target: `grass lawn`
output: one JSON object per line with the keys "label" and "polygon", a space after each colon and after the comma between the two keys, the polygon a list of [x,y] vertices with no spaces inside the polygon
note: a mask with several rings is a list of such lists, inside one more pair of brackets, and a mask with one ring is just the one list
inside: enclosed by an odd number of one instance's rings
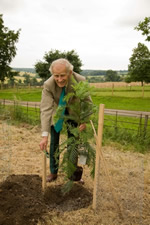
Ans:
{"label": "grass lawn", "polygon": [[132,110],[139,111],[150,111],[150,98],[142,98],[128,97],[124,97],[106,96],[92,96],[92,97],[94,104],[98,105],[101,104],[105,104],[105,108],[112,109]]}
{"label": "grass lawn", "polygon": [[139,86],[135,86],[130,89],[130,87],[115,87],[113,91],[113,93],[111,88],[95,88],[92,93],[92,97],[94,104],[98,105],[101,104],[105,104],[105,108],[116,109],[128,110],[143,111],[150,111],[150,86],[145,86],[143,92],[143,88]]}
{"label": "grass lawn", "polygon": [[0,90],[0,99],[16,100],[17,98],[17,100],[26,101],[35,101],[39,102],[41,100],[41,96],[42,90],[41,88],[26,88],[22,89],[12,89]]}

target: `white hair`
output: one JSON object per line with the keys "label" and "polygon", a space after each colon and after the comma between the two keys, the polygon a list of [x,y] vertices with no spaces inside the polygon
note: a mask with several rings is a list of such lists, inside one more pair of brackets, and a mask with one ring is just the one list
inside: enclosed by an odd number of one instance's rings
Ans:
{"label": "white hair", "polygon": [[68,74],[71,70],[72,73],[73,69],[73,66],[68,60],[64,58],[59,58],[61,59],[54,60],[51,64],[49,70],[51,73],[52,75],[53,71],[52,73],[53,69],[53,66],[54,68],[55,64],[62,64],[66,66],[66,70]]}

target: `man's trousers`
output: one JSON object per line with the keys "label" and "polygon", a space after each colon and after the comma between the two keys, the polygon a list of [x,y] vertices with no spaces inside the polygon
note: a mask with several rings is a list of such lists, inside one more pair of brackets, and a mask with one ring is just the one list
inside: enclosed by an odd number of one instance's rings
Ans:
{"label": "man's trousers", "polygon": [[[54,128],[54,126],[51,126],[51,133],[50,150],[50,172],[53,174],[57,174],[59,165],[59,155],[58,153],[56,158],[56,154],[55,156],[57,149],[59,152],[59,144],[60,132],[57,133]],[[68,138],[72,137],[73,135],[70,131],[69,129],[71,125],[72,128],[73,127],[77,127],[77,123],[71,120],[68,120],[67,123],[67,130]],[[76,166],[77,166],[77,157],[76,155],[76,159],[75,159],[73,164]],[[66,147],[69,148],[69,146]]]}

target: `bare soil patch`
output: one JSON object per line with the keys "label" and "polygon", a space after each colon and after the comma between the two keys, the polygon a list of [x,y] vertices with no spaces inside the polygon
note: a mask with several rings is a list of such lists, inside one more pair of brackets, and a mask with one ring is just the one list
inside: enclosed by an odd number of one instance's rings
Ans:
{"label": "bare soil patch", "polygon": [[[103,162],[101,162],[100,169],[100,175],[98,195],[98,209],[96,212],[92,209],[93,191],[93,181],[88,167],[84,166],[83,178],[85,181],[85,186],[75,183],[72,190],[64,196],[61,191],[64,180],[63,174],[59,173],[58,179],[54,182],[48,185],[45,193],[42,192],[42,181],[41,177],[42,171],[42,159],[43,153],[39,150],[40,134],[40,128],[23,124],[19,127],[8,125],[5,121],[0,121],[0,225],[40,225],[44,224],[53,225],[114,225],[150,225],[150,167],[149,163],[150,159],[150,153],[143,155],[139,153],[129,152],[124,152],[118,149],[114,146],[104,146],[103,151],[106,162],[109,169],[111,178],[113,182],[114,190],[116,194],[123,214],[123,218],[120,217],[119,211],[113,197],[112,192],[108,178],[105,173]],[[49,164],[47,161],[47,172],[49,172]]]}
{"label": "bare soil patch", "polygon": [[42,192],[41,187],[41,178],[37,175],[11,175],[1,184],[0,188],[0,206],[1,210],[0,217],[0,224],[2,225],[6,224],[11,225],[19,224],[20,225],[24,225],[29,224],[27,225],[37,224],[39,220],[46,225],[52,218],[51,214],[48,215],[48,221],[44,219],[44,215],[49,212],[53,212],[55,211],[59,213],[68,212],[76,210],[80,210],[81,208],[85,208],[91,204],[92,198],[92,194],[86,189],[77,184],[73,188],[69,193],[64,196],[62,194],[61,185],[53,186],[47,189],[45,193]]}

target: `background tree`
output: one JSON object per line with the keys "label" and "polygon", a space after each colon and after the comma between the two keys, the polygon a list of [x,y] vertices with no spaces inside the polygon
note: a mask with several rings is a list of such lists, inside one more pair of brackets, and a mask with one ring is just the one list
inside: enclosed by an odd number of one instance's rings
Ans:
{"label": "background tree", "polygon": [[27,74],[22,75],[25,77],[24,82],[25,85],[29,85],[30,83],[30,76]]}
{"label": "background tree", "polygon": [[38,85],[38,82],[36,78],[34,77],[30,79],[30,82],[31,86],[35,86]]}
{"label": "background tree", "polygon": [[41,77],[43,81],[50,77],[51,75],[50,74],[49,67],[49,63],[45,63],[45,62],[40,61],[36,63],[35,66],[36,73],[37,73],[39,77]]}
{"label": "background tree", "polygon": [[58,50],[52,50],[50,51],[44,55],[44,62],[40,61],[35,64],[35,69],[38,74],[41,78],[45,80],[49,78],[51,75],[49,71],[50,64],[55,60],[61,58],[65,58],[69,60],[70,62],[74,67],[74,71],[80,74],[81,70],[82,63],[77,53],[73,50],[66,52],[61,52]]}
{"label": "background tree", "polygon": [[17,48],[16,48],[15,44],[18,40],[20,31],[19,29],[17,32],[12,31],[14,30],[9,30],[8,28],[4,26],[4,22],[2,16],[4,15],[0,14],[0,79],[2,83],[3,83],[6,77],[10,78],[15,74],[11,73],[11,68],[9,65],[14,57],[15,57]]}
{"label": "background tree", "polygon": [[103,77],[91,76],[93,77],[88,77],[86,78],[89,83],[98,83],[105,82],[105,81]]}
{"label": "background tree", "polygon": [[10,77],[10,79],[8,81],[8,85],[12,86],[13,87],[16,83],[16,79],[14,77]]}
{"label": "background tree", "polygon": [[135,30],[142,31],[142,35],[146,35],[146,39],[144,40],[149,41],[150,41],[150,17],[145,17],[144,21],[140,22],[139,23],[137,27],[135,27]]}
{"label": "background tree", "polygon": [[129,79],[131,81],[138,81],[142,83],[143,86],[143,82],[147,82],[146,83],[150,82],[150,52],[148,48],[144,44],[140,43],[138,43],[138,47],[133,49],[133,53],[130,59],[130,64],[128,66],[128,71],[129,73],[127,79]]}
{"label": "background tree", "polygon": [[119,75],[118,75],[116,71],[111,70],[107,70],[106,73],[105,77],[105,81],[121,81],[121,79]]}
{"label": "background tree", "polygon": [[20,78],[18,81],[18,84],[22,85],[20,84],[22,84],[22,80]]}

